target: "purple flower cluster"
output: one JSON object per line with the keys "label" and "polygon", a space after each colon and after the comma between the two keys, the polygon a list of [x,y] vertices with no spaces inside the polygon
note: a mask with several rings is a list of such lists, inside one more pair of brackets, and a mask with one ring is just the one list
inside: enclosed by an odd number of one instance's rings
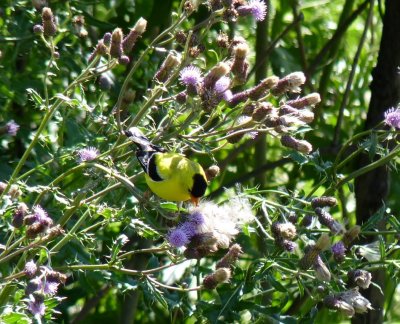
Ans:
{"label": "purple flower cluster", "polygon": [[198,227],[205,223],[204,217],[199,211],[195,211],[189,215],[187,220],[174,229],[169,232],[168,239],[169,243],[173,246],[178,248],[187,245],[190,241],[192,237],[198,233]]}
{"label": "purple flower cluster", "polygon": [[[28,309],[35,317],[39,317],[45,315],[45,306],[44,302],[45,296],[52,296],[56,295],[58,288],[60,284],[64,284],[66,280],[66,276],[64,274],[54,271],[47,267],[43,266],[44,267],[40,267],[40,273],[35,277],[28,282],[26,287],[25,292],[28,297]],[[24,271],[27,276],[31,277],[39,272],[39,270],[33,259],[25,264],[25,268]]]}
{"label": "purple flower cluster", "polygon": [[77,154],[78,154],[78,159],[79,163],[81,163],[94,160],[97,158],[100,153],[98,149],[94,147],[89,147],[81,149],[80,149]]}
{"label": "purple flower cluster", "polygon": [[7,129],[7,133],[11,136],[16,136],[17,133],[20,127],[14,120],[10,120],[6,125]]}
{"label": "purple flower cluster", "polygon": [[252,15],[256,21],[262,21],[265,19],[267,11],[267,7],[263,0],[250,0],[247,5],[244,5],[237,8],[237,11],[240,16],[243,16]]}
{"label": "purple flower cluster", "polygon": [[395,128],[400,129],[400,109],[398,108],[391,108],[387,110],[384,115],[385,117],[385,123],[390,126]]}
{"label": "purple flower cluster", "polygon": [[197,86],[202,80],[201,71],[198,67],[194,66],[188,66],[184,68],[183,68],[181,72],[180,73],[180,80],[184,85],[189,86]]}

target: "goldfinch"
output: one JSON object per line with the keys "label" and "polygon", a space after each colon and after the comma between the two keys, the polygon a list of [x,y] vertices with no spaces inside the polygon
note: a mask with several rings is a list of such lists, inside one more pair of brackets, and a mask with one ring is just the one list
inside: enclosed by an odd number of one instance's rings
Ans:
{"label": "goldfinch", "polygon": [[132,127],[124,133],[137,147],[136,156],[144,171],[146,182],[153,193],[163,199],[171,201],[186,201],[190,199],[197,207],[200,198],[204,195],[207,187],[207,182],[205,172],[199,163],[190,160],[180,154],[168,152],[162,147],[152,144],[141,132],[138,128]]}

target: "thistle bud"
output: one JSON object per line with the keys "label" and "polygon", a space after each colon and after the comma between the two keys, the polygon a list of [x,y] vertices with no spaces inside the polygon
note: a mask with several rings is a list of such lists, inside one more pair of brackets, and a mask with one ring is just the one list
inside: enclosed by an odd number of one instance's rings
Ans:
{"label": "thistle bud", "polygon": [[92,62],[97,55],[102,56],[106,55],[108,53],[108,49],[103,40],[102,38],[101,40],[99,40],[96,46],[96,47],[89,57],[88,60],[89,63]]}
{"label": "thistle bud", "polygon": [[253,113],[257,107],[256,103],[252,103],[245,105],[243,108],[242,114],[246,116],[252,116]]}
{"label": "thistle bud", "polygon": [[273,110],[273,106],[271,103],[267,102],[262,102],[264,103],[260,103],[254,110],[252,114],[252,119],[259,122],[264,120],[268,114],[270,114]]}
{"label": "thistle bud", "polygon": [[99,86],[101,90],[107,91],[111,89],[112,85],[112,82],[108,76],[104,74],[103,74],[99,76],[98,81]]}
{"label": "thistle bud", "polygon": [[274,87],[277,83],[279,79],[279,78],[275,76],[271,76],[263,80],[256,86],[250,89],[249,90],[249,97],[253,100],[257,100],[264,96],[268,90],[269,90]]}
{"label": "thistle bud", "polygon": [[347,231],[345,233],[343,237],[343,242],[346,247],[350,247],[351,243],[357,238],[361,231],[361,227],[357,225],[355,225]]}
{"label": "thistle bud", "polygon": [[313,266],[315,273],[316,278],[321,281],[328,281],[328,283],[331,279],[331,274],[329,270],[325,264],[322,260],[319,255],[318,255]]}
{"label": "thistle bud", "polygon": [[129,54],[132,50],[137,40],[145,31],[147,26],[147,22],[144,18],[140,18],[135,25],[130,31],[128,35],[123,39],[122,44],[123,51],[125,54]]}
{"label": "thistle bud", "polygon": [[345,260],[345,256],[346,250],[345,246],[341,240],[333,245],[331,249],[334,257],[335,261],[339,263],[344,261]]}
{"label": "thistle bud", "polygon": [[203,286],[207,289],[211,290],[216,288],[218,284],[226,282],[231,278],[231,270],[228,268],[218,268],[215,272],[211,274],[206,276],[203,281]]}
{"label": "thistle bud", "polygon": [[316,209],[315,207],[315,212],[318,217],[318,219],[322,225],[327,226],[331,231],[334,234],[344,233],[344,228],[341,224],[334,220],[332,216],[326,211],[321,208],[317,207]]}
{"label": "thistle bud", "polygon": [[123,32],[122,31],[120,28],[116,28],[113,32],[111,38],[110,53],[111,57],[115,58],[119,58],[121,57],[123,52],[122,47]]}
{"label": "thistle bud", "polygon": [[155,79],[160,82],[165,82],[168,78],[173,70],[180,64],[180,58],[172,54],[169,54],[162,64],[160,68],[155,75]]}
{"label": "thistle bud", "polygon": [[112,34],[108,32],[104,34],[103,38],[103,42],[106,46],[110,46],[111,44]]}
{"label": "thistle bud", "polygon": [[49,239],[57,237],[62,235],[66,233],[65,232],[63,228],[59,225],[56,225],[56,226],[49,228],[47,232],[47,236]]}
{"label": "thistle bud", "polygon": [[295,212],[290,212],[288,216],[287,217],[288,221],[292,223],[292,224],[296,224],[298,220],[298,217]]}
{"label": "thistle bud", "polygon": [[350,270],[347,274],[349,280],[349,284],[350,286],[354,286],[356,285],[363,289],[368,289],[371,283],[372,276],[370,272],[364,270],[358,269],[356,270]]}
{"label": "thistle bud", "polygon": [[235,77],[235,80],[234,78],[236,84],[242,84],[246,82],[248,74],[248,67],[249,65],[246,59],[249,49],[247,43],[242,43],[234,47],[234,56],[233,63],[231,67],[231,71]]}
{"label": "thistle bud", "polygon": [[67,275],[64,274],[60,272],[51,270],[46,274],[46,280],[47,280],[59,283],[60,284],[65,284],[67,279]]}
{"label": "thistle bud", "polygon": [[24,203],[20,203],[18,207],[15,211],[13,215],[12,225],[16,228],[20,228],[23,225],[24,219],[28,211],[28,208],[26,204]]}
{"label": "thistle bud", "polygon": [[293,137],[289,135],[283,135],[281,138],[281,144],[286,147],[291,148],[302,153],[306,154],[310,154],[312,151],[312,145],[308,142],[304,140],[298,140]]}
{"label": "thistle bud", "polygon": [[292,253],[296,249],[297,245],[296,243],[290,240],[286,239],[277,238],[275,241],[276,245],[280,246],[282,248],[286,251]]}
{"label": "thistle bud", "polygon": [[275,86],[271,89],[271,93],[275,96],[279,96],[287,92],[292,92],[296,93],[301,91],[300,86],[304,84],[306,80],[305,76],[303,72],[295,72],[286,76],[278,81]]}
{"label": "thistle bud", "polygon": [[240,245],[239,244],[235,244],[231,246],[229,250],[226,254],[221,260],[217,262],[216,267],[217,269],[222,268],[228,268],[234,264],[238,259],[239,257],[243,252]]}
{"label": "thistle bud", "polygon": [[313,106],[317,104],[321,101],[320,95],[317,93],[313,93],[298,99],[288,101],[286,104],[298,109],[301,109],[307,106]]}
{"label": "thistle bud", "polygon": [[217,81],[224,76],[230,72],[230,68],[228,64],[224,62],[220,62],[212,68],[204,78],[203,83],[204,90],[205,89],[213,89]]}
{"label": "thistle bud", "polygon": [[223,8],[222,1],[220,0],[210,0],[209,2],[210,8],[211,6],[212,11],[216,11]]}
{"label": "thistle bud", "polygon": [[320,196],[322,197],[317,197],[312,199],[311,201],[311,205],[314,209],[318,207],[333,207],[337,205],[337,201],[335,197],[327,196]]}
{"label": "thistle bud", "polygon": [[183,92],[178,93],[175,98],[176,100],[179,104],[182,104],[186,103],[188,96],[186,91],[181,91]]}
{"label": "thistle bud", "polygon": [[122,55],[122,56],[118,58],[118,63],[122,65],[128,65],[130,61],[129,57],[126,55]]}
{"label": "thistle bud", "polygon": [[38,24],[33,26],[33,30],[34,34],[38,35],[42,35],[44,33],[44,29],[42,25]]}
{"label": "thistle bud", "polygon": [[47,226],[43,223],[35,222],[27,228],[26,233],[26,237],[29,238],[34,238],[45,231],[47,228]]}
{"label": "thistle bud", "polygon": [[229,7],[223,11],[223,18],[225,21],[232,22],[236,22],[239,15],[236,9],[232,8],[233,7]]}
{"label": "thistle bud", "polygon": [[55,22],[55,18],[50,8],[46,7],[45,6],[42,10],[42,20],[43,32],[45,36],[53,36],[55,35],[57,31],[57,27]]}
{"label": "thistle bud", "polygon": [[220,169],[217,165],[213,165],[206,169],[205,171],[206,177],[208,181],[210,181],[216,177],[220,173]]}

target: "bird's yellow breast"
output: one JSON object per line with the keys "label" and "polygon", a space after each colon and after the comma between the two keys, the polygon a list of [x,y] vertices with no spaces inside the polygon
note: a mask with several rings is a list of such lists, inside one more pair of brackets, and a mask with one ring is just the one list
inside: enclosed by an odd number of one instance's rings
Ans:
{"label": "bird's yellow breast", "polygon": [[194,162],[179,154],[173,153],[156,153],[155,162],[156,160],[157,174],[164,180],[158,181],[154,181],[146,174],[146,181],[152,192],[153,192],[158,196],[166,200],[175,201],[185,201],[191,199],[190,192],[193,186],[193,176],[198,173],[205,176],[202,168],[198,163]]}

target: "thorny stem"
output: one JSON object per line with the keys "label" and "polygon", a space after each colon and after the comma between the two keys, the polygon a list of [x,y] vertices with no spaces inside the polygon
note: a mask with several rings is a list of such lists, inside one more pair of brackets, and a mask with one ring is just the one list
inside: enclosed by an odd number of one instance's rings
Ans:
{"label": "thorny stem", "polygon": [[[32,150],[38,141],[40,137],[48,122],[53,115],[56,110],[63,104],[63,100],[58,97],[52,106],[51,104],[51,108],[47,110],[37,131],[34,137],[15,168],[8,182],[6,187],[0,196],[0,201],[4,195],[7,194],[11,186],[15,181],[16,177],[25,163]],[[100,57],[96,57],[81,74],[81,75],[76,78],[67,88],[64,92],[64,94],[68,93],[74,87],[81,82],[81,80],[85,75],[91,71],[92,67],[96,65]]]}

